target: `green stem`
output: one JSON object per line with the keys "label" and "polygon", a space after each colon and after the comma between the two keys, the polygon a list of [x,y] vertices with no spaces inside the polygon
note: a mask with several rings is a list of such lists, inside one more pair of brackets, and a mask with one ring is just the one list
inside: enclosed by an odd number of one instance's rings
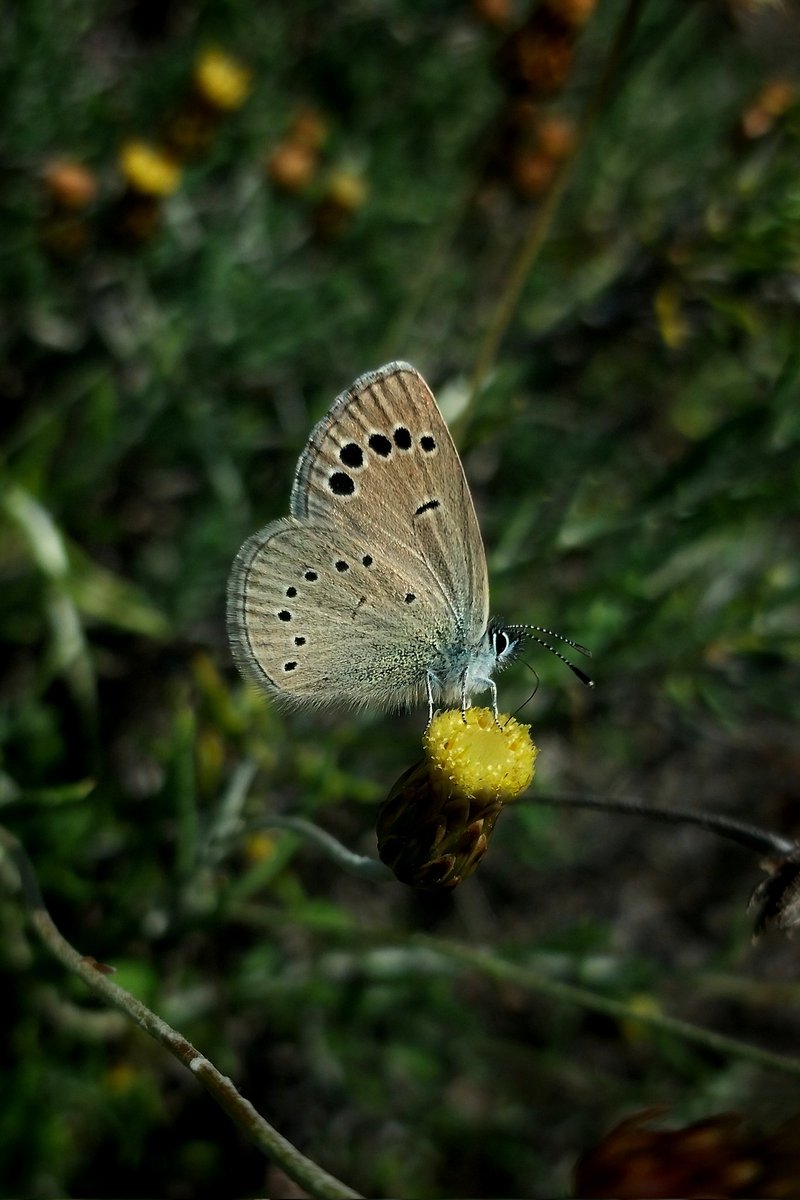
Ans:
{"label": "green stem", "polygon": [[257,828],[268,827],[284,828],[298,833],[310,840],[341,868],[362,878],[377,882],[395,881],[394,873],[382,862],[369,856],[362,856],[350,850],[335,837],[312,822],[300,817],[284,816],[273,816],[257,823]]}
{"label": "green stem", "polygon": [[576,1005],[588,1010],[600,1013],[620,1022],[633,1022],[660,1031],[719,1054],[750,1062],[763,1068],[800,1076],[800,1060],[768,1051],[731,1037],[698,1027],[688,1022],[657,1012],[642,1012],[623,1001],[597,994],[581,987],[553,979],[527,967],[506,961],[489,952],[477,950],[423,935],[413,935],[410,943],[448,958],[466,968],[477,969],[494,980],[511,982],[561,1003]]}

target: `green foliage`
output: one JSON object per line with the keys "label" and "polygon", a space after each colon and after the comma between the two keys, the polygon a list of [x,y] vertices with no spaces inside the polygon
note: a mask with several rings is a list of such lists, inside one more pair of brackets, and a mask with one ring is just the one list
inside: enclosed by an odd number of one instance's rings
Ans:
{"label": "green foliage", "polygon": [[[740,912],[757,877],[751,862],[700,834],[626,818],[522,807],[505,812],[481,870],[453,897],[423,896],[345,876],[293,833],[257,827],[272,813],[302,813],[369,855],[377,805],[418,754],[424,712],[402,717],[280,714],[245,689],[232,668],[223,627],[225,576],[243,537],[286,510],[293,468],[311,424],[354,376],[391,358],[411,359],[429,377],[457,431],[485,535],[496,612],[557,629],[594,649],[592,694],[544,654],[530,653],[540,686],[524,712],[541,747],[535,790],[625,794],[720,810],[792,830],[800,636],[798,524],[800,441],[797,311],[800,118],[796,102],[756,141],[736,130],[771,71],[742,31],[711,2],[650,4],[586,146],[487,384],[468,408],[466,380],[535,208],[485,171],[504,88],[495,53],[502,37],[461,3],[164,5],[159,28],[149,5],[31,0],[7,12],[0,35],[5,75],[0,210],[0,633],[7,652],[0,692],[0,805],[34,862],[49,906],[65,935],[181,1029],[302,1150],[366,1195],[564,1195],[574,1158],[624,1114],[664,1103],[683,1121],[731,1107],[773,1123],[800,1105],[793,1085],[653,1034],[452,970],[400,939],[420,928],[491,946],[566,979],[778,1048],[793,1023],[763,981],[796,976],[795,960],[777,943],[751,950]],[[0,1195],[278,1195],[264,1163],[164,1053],[115,1014],[102,1013],[34,942],[15,894],[5,895],[0,953],[9,1018],[0,1124]],[[156,205],[157,227],[137,244],[119,233],[127,193],[116,155],[132,136],[158,141],[187,98],[196,54],[219,42],[252,70],[250,97],[218,121],[206,149],[185,163],[179,189]],[[316,176],[300,195],[279,190],[264,165],[302,107],[313,105],[328,126]],[[581,33],[574,74],[553,108],[574,118],[602,75],[621,5],[610,0]],[[98,193],[85,210],[59,209],[43,178],[55,159],[79,159],[94,175]],[[333,232],[321,225],[331,172],[362,180],[367,195]],[[523,666],[501,679],[502,708],[512,711],[534,687]]]}

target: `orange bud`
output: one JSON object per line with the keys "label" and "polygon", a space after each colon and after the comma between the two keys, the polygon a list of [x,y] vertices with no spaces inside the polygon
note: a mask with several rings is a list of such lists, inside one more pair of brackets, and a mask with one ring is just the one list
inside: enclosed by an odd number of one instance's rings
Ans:
{"label": "orange bud", "polygon": [[316,174],[318,164],[316,151],[311,146],[295,140],[285,140],[279,144],[267,159],[266,166],[268,177],[275,186],[289,193],[300,193],[306,189]]}
{"label": "orange bud", "polygon": [[584,25],[592,14],[596,6],[597,0],[547,0],[547,6],[551,12],[577,30]]}
{"label": "orange bud", "polygon": [[509,0],[472,0],[472,11],[476,18],[495,28],[504,28],[509,25],[512,15],[512,6]]}
{"label": "orange bud", "polygon": [[68,160],[52,160],[43,170],[43,180],[51,197],[59,207],[72,210],[80,210],[89,206],[95,199],[97,192],[97,179],[93,172],[79,162]]}
{"label": "orange bud", "polygon": [[556,168],[556,161],[541,151],[521,151],[516,155],[512,164],[512,179],[515,188],[520,195],[526,198],[536,198],[545,193],[551,184]]}
{"label": "orange bud", "polygon": [[540,118],[537,129],[538,148],[545,154],[554,159],[564,159],[572,152],[575,144],[576,136],[575,124],[568,118],[557,114],[551,114]]}

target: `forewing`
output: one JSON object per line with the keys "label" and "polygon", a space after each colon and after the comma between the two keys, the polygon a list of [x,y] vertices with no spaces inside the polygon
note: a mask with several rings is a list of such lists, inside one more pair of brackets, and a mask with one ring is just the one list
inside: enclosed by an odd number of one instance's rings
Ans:
{"label": "forewing", "polygon": [[314,523],[290,517],[268,525],[244,543],[235,561],[228,589],[228,633],[239,670],[275,697],[293,703],[360,705],[402,707],[425,698],[427,669],[448,630],[436,621],[441,614],[441,597],[430,575],[415,576],[414,592],[408,590],[408,569],[340,525]]}
{"label": "forewing", "polygon": [[416,370],[406,363],[393,363],[358,379],[349,390],[340,395],[326,416],[315,426],[297,469],[291,499],[292,515],[357,531],[369,554],[388,568],[407,566],[412,590],[421,588],[420,580],[430,576],[440,605],[467,643],[482,636],[488,617],[488,584],[484,550],[473,503],[457,451],[430,389]]}

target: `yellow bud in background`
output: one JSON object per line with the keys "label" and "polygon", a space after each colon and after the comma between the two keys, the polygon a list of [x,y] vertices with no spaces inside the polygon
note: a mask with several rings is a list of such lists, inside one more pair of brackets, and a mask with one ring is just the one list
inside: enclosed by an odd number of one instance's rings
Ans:
{"label": "yellow bud in background", "polygon": [[137,140],[130,140],[122,145],[119,157],[120,169],[127,183],[132,190],[145,195],[162,197],[174,193],[179,185],[181,173],[178,165],[173,158],[156,146]]}
{"label": "yellow bud in background", "polygon": [[251,71],[234,57],[217,49],[208,49],[199,56],[194,68],[194,82],[197,92],[212,108],[226,112],[237,109],[243,104],[251,89]]}
{"label": "yellow bud in background", "polygon": [[368,189],[366,181],[362,175],[352,170],[341,168],[331,173],[328,181],[325,195],[326,199],[344,211],[349,213],[354,212],[362,206],[366,200]]}
{"label": "yellow bud in background", "polygon": [[256,864],[267,861],[272,858],[275,852],[275,838],[262,830],[249,834],[245,841],[244,848],[245,857],[250,864]]}
{"label": "yellow bud in background", "polygon": [[355,171],[339,167],[329,175],[323,193],[314,213],[314,225],[316,234],[324,241],[334,241],[346,231],[353,216],[365,203],[368,193],[368,185],[364,176]]}

